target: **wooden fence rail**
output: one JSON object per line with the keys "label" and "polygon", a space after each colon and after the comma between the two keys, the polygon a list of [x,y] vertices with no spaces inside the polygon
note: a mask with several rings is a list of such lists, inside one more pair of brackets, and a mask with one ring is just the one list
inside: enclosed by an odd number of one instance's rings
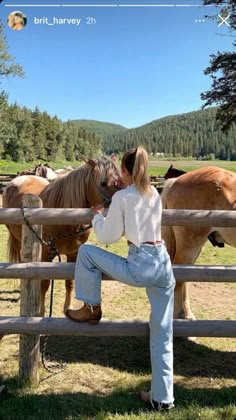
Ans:
{"label": "wooden fence rail", "polygon": [[0,193],[2,193],[4,187],[12,180],[18,175],[15,174],[0,174]]}
{"label": "wooden fence rail", "polygon": [[[88,323],[79,323],[72,322],[68,319],[64,318],[16,317],[0,317],[0,334],[18,334],[37,335],[41,334],[60,335],[95,336],[145,336],[149,334],[149,327],[147,321],[139,320],[117,320],[111,321],[107,320],[103,320],[96,326],[89,325]],[[203,337],[207,337],[211,336],[218,337],[235,337],[235,321],[231,320],[183,320],[179,319],[173,321],[174,335],[184,337],[188,336]]]}
{"label": "wooden fence rail", "polygon": [[[0,280],[8,278],[9,281],[20,278],[39,280],[47,278],[53,278],[57,280],[61,279],[70,280],[74,278],[75,263],[30,262],[31,263],[19,263],[15,264],[5,263],[0,263]],[[236,265],[174,265],[173,268],[176,280],[179,282],[227,282],[232,283],[236,281]],[[111,279],[104,275],[103,279],[106,280]]]}
{"label": "wooden fence rail", "polygon": [[[162,217],[162,221],[163,225],[181,225],[185,226],[192,225],[198,226],[231,227],[229,228],[236,227],[236,211],[212,210],[163,210]],[[60,225],[64,224],[68,225],[89,224],[93,217],[90,209],[75,209],[42,208],[38,209],[25,209],[25,214],[30,224],[56,225]],[[11,209],[0,208],[0,224],[24,224],[22,209],[9,208]]]}

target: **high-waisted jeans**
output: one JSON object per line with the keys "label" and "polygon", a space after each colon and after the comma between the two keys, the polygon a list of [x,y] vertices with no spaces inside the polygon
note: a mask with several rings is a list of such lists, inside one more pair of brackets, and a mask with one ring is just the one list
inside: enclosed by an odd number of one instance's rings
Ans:
{"label": "high-waisted jeans", "polygon": [[164,403],[171,403],[174,401],[173,390],[173,319],[174,291],[175,281],[169,256],[166,249],[164,242],[154,245],[142,244],[139,248],[132,244],[129,247],[128,257],[124,258],[93,245],[81,245],[78,252],[75,273],[75,292],[76,298],[85,302],[92,304],[101,304],[101,285],[102,273],[106,273],[109,276],[121,282],[131,286],[140,287],[145,287],[147,295],[151,305],[150,324],[150,346],[152,373],[152,378],[150,396],[152,400]]}

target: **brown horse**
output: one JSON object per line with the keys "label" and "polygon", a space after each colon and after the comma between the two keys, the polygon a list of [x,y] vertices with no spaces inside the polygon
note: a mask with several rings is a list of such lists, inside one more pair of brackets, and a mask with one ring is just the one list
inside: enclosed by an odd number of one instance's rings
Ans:
{"label": "brown horse", "polygon": [[[67,175],[57,178],[49,183],[47,180],[36,176],[21,176],[16,178],[8,184],[4,192],[3,199],[3,207],[8,208],[17,208],[22,206],[22,199],[25,194],[31,193],[39,196],[43,202],[43,207],[50,208],[89,208],[97,204],[107,205],[113,195],[122,185],[121,179],[118,170],[112,161],[106,158],[96,159],[97,160],[86,159],[86,163],[68,173]],[[80,226],[63,225],[61,226],[43,226],[44,240],[49,236],[54,238],[56,247],[60,253],[66,255],[68,262],[75,262],[79,246],[88,240],[91,229],[81,233],[76,233]],[[7,225],[9,232],[9,253],[10,261],[16,262],[20,262],[21,238],[21,225]],[[66,295],[64,307],[64,313],[71,305],[71,298],[73,287],[73,281],[66,280]],[[45,311],[45,296],[51,280],[42,280],[41,285],[41,316]],[[48,247],[44,245],[42,251],[42,261],[48,261]],[[74,236],[59,238],[58,236],[71,233]]]}
{"label": "brown horse", "polygon": [[173,167],[172,163],[171,165],[168,169],[164,176],[164,179],[176,178],[186,173],[187,172]]}
{"label": "brown horse", "polygon": [[[177,178],[174,178],[167,181],[162,194],[163,209],[182,209],[217,210],[236,210],[236,173],[231,172],[217,167],[206,167],[186,173]],[[215,232],[218,240],[231,246],[236,247],[236,228],[214,227],[198,227],[194,226],[163,226],[162,231],[162,235],[165,242],[173,264],[193,264],[198,257],[211,232]],[[191,310],[188,289],[188,283],[177,283],[175,290],[175,303],[174,318],[195,319]]]}

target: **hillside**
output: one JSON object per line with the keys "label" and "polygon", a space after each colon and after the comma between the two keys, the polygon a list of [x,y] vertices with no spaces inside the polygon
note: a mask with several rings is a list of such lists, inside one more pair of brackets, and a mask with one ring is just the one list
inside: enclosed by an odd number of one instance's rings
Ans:
{"label": "hillside", "polygon": [[147,148],[148,152],[153,154],[160,153],[165,155],[201,158],[216,158],[230,160],[236,160],[236,126],[232,127],[227,134],[222,132],[215,119],[216,113],[216,108],[209,108],[205,110],[201,110],[183,114],[171,116],[155,120],[149,123],[134,129],[125,130],[104,139],[103,146],[103,150],[107,153],[111,151],[122,152],[126,149],[132,147],[137,147],[140,143]]}
{"label": "hillside", "polygon": [[124,127],[118,124],[111,123],[98,121],[94,120],[86,120],[82,119],[80,120],[71,120],[71,122],[75,124],[80,128],[84,128],[87,132],[94,133],[99,136],[101,136],[101,138],[105,140],[110,136],[122,133],[128,130]]}
{"label": "hillside", "polygon": [[128,129],[118,124],[89,120],[78,120],[63,122],[56,117],[49,116],[46,111],[41,112],[37,106],[33,111],[25,107],[21,107],[16,104],[10,105],[6,94],[3,92],[0,96],[0,159],[17,162],[31,162],[37,160],[56,162],[65,160],[72,161],[79,161],[81,153],[87,156],[96,157],[101,153],[110,154],[114,152],[122,153],[132,147],[136,147],[140,144],[144,145],[149,153],[154,155],[159,154],[164,157],[231,160],[236,162],[236,124],[233,125],[227,134],[222,132],[216,121],[216,108],[210,108],[178,115],[170,116],[152,121],[142,126],[132,129]]}

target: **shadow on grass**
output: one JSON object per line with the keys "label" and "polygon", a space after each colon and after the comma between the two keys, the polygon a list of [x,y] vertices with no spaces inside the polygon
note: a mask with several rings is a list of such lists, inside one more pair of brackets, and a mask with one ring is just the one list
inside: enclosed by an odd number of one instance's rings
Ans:
{"label": "shadow on grass", "polygon": [[[149,342],[148,337],[69,337],[50,336],[47,343],[46,352],[49,355],[52,362],[81,363],[91,363],[126,371],[129,372],[150,373],[150,365]],[[221,377],[231,379],[236,378],[236,359],[233,352],[226,352],[212,349],[196,342],[192,342],[176,338],[174,341],[174,368],[175,374],[190,377],[196,376],[201,377]]]}
{"label": "shadow on grass", "polygon": [[[124,389],[121,391],[112,393],[108,396],[89,395],[81,392],[56,394],[51,393],[36,395],[34,390],[28,389],[25,392],[20,390],[20,386],[16,378],[4,382],[9,392],[2,399],[0,407],[0,420],[22,419],[35,420],[44,418],[48,420],[75,419],[104,419],[109,415],[134,415],[141,416],[147,414],[147,410],[144,405],[138,398],[137,393],[146,383],[140,385],[138,389]],[[235,408],[231,405],[233,404],[236,391],[236,387],[216,389],[193,389],[189,390],[182,386],[176,384],[175,389],[176,409],[167,414],[169,419],[187,419],[198,418],[197,410],[206,409],[223,410],[225,415],[219,418],[230,419],[234,419]],[[149,418],[155,419],[159,418],[158,414],[156,413]],[[197,417],[192,417],[195,412]]]}

